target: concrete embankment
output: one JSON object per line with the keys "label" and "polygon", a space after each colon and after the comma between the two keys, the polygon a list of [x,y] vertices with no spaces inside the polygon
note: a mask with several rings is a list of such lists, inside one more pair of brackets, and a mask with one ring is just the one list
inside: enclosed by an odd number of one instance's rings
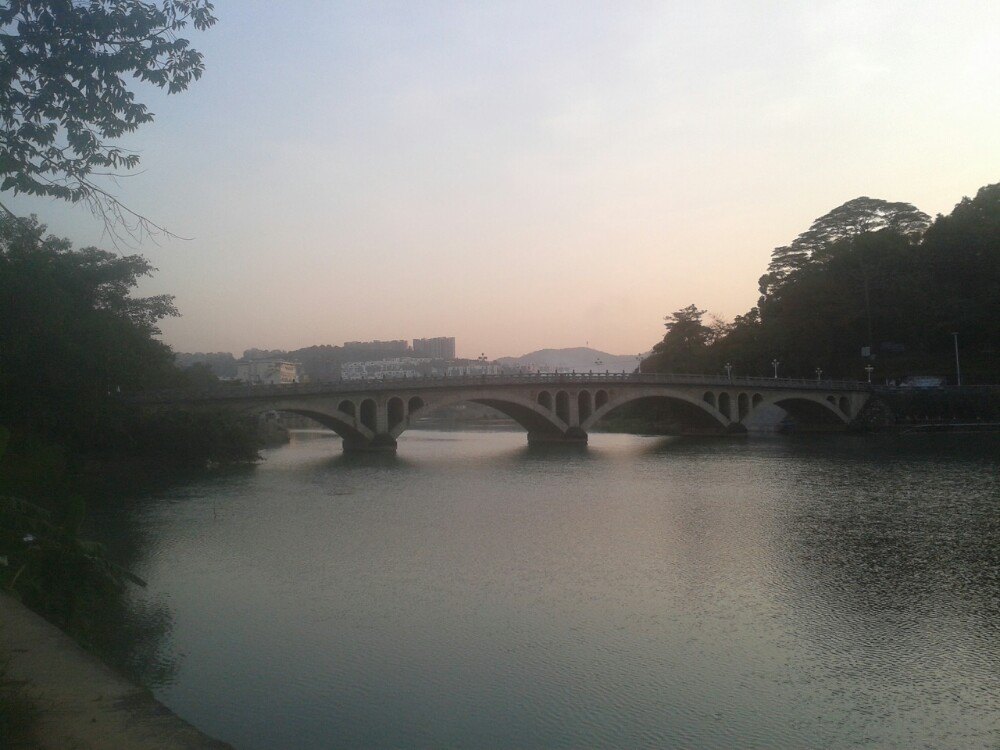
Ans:
{"label": "concrete embankment", "polygon": [[132,683],[76,644],[70,637],[7,595],[0,593],[0,657],[8,660],[7,679],[25,684],[25,689],[35,702],[40,713],[36,728],[37,747],[54,750],[232,750],[230,745],[209,737],[181,719],[153,698],[149,691]]}

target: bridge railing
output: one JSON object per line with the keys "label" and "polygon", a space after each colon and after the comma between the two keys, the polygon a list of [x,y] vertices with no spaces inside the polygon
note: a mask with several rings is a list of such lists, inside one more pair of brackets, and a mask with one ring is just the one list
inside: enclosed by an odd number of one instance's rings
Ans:
{"label": "bridge railing", "polygon": [[612,372],[600,373],[590,372],[445,375],[414,378],[333,380],[313,383],[220,385],[209,389],[193,390],[168,390],[140,392],[123,396],[123,400],[140,403],[164,403],[184,401],[239,399],[275,396],[363,393],[483,385],[499,386],[532,383],[549,386],[568,385],[587,385],[597,387],[604,385],[645,384],[700,385],[719,388],[784,389],[834,391],[864,391],[872,389],[869,384],[857,381],[754,377],[721,377],[716,375]]}

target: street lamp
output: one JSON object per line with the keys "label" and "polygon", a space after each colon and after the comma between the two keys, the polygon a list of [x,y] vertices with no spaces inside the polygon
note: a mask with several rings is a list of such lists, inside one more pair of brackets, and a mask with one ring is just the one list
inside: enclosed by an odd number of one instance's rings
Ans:
{"label": "street lamp", "polygon": [[867,380],[870,385],[872,381],[872,373],[874,368],[870,363],[863,368],[867,373]]}
{"label": "street lamp", "polygon": [[778,379],[778,367],[780,363],[777,359],[773,359],[771,363],[774,369],[774,379]]}
{"label": "street lamp", "polygon": [[822,372],[823,372],[822,368],[818,367],[815,370],[815,372],[817,377],[817,381],[821,381]]}
{"label": "street lamp", "polygon": [[732,382],[732,367],[731,363],[727,362],[725,365],[725,368],[727,373],[727,377],[730,383]]}
{"label": "street lamp", "polygon": [[961,378],[959,357],[958,338],[958,332],[952,332],[954,340],[955,357],[956,367],[956,385],[961,387]]}

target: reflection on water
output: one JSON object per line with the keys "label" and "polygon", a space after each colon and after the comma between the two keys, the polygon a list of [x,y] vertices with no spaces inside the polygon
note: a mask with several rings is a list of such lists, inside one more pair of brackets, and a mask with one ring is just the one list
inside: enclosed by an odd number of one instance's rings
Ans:
{"label": "reflection on water", "polygon": [[242,748],[451,746],[460,747],[993,747],[1000,744],[1000,531],[997,512],[1000,445],[995,438],[950,436],[874,439],[840,437],[709,440],[592,435],[590,446],[573,450],[527,448],[520,433],[411,432],[401,438],[398,455],[341,453],[338,439],[301,433],[256,469],[192,481],[96,512],[100,533],[124,551],[151,585],[136,609],[151,601],[169,607],[174,625],[161,634],[157,658],[174,669],[156,684],[158,696],[199,727]]}

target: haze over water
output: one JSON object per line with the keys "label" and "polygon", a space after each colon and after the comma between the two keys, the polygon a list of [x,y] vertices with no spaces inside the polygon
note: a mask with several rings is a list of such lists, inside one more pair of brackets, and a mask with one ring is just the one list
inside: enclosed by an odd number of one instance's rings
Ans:
{"label": "haze over water", "polygon": [[597,434],[582,452],[539,453],[525,448],[523,433],[410,432],[401,437],[398,457],[342,456],[338,440],[319,433],[295,433],[291,445],[270,451],[261,466],[198,480],[142,498],[127,511],[94,509],[92,522],[113,547],[138,549],[136,571],[150,582],[136,609],[165,605],[173,624],[159,651],[165,673],[156,696],[202,729],[241,748],[417,747],[995,747],[1000,741],[1000,590],[997,440],[960,437],[685,440]]}

